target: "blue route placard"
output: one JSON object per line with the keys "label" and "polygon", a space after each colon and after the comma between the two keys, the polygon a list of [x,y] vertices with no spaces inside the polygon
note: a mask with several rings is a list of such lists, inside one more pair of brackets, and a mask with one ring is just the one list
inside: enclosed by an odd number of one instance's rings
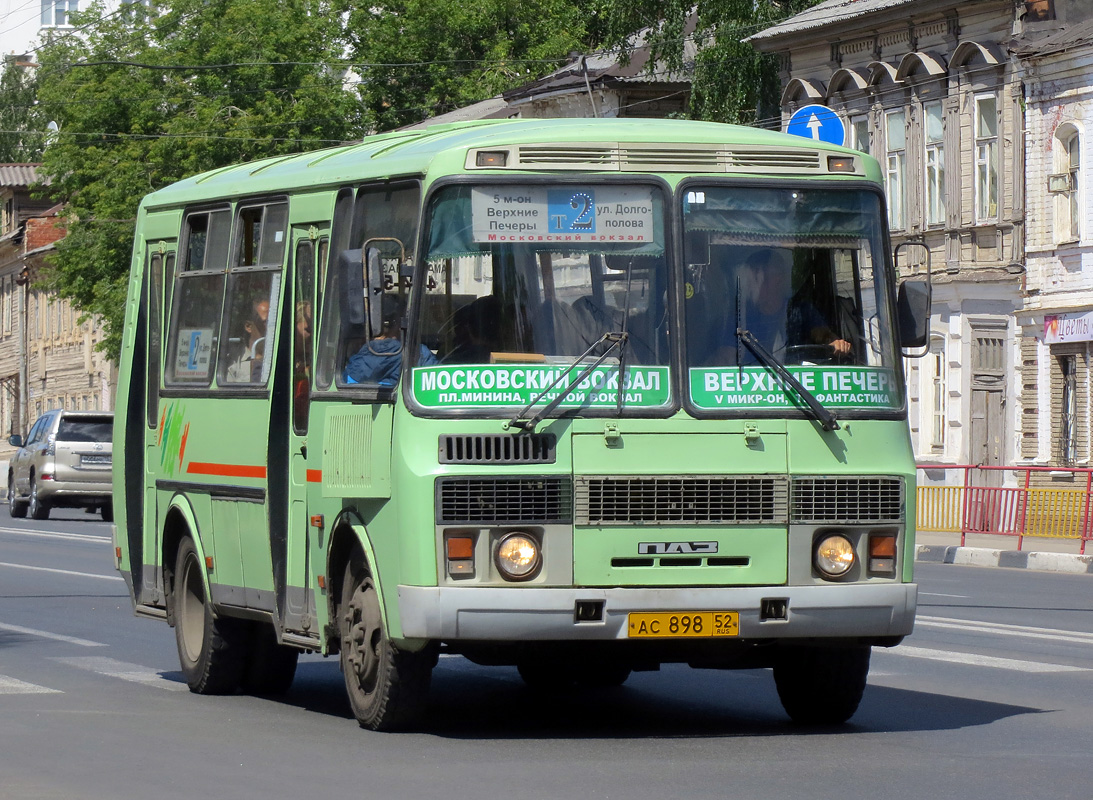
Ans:
{"label": "blue route placard", "polygon": [[548,191],[548,216],[550,233],[596,233],[596,210],[593,189],[573,189],[552,189]]}
{"label": "blue route placard", "polygon": [[787,133],[827,143],[838,145],[843,145],[845,141],[845,127],[840,117],[831,109],[825,106],[815,104],[802,107],[792,114],[786,129]]}

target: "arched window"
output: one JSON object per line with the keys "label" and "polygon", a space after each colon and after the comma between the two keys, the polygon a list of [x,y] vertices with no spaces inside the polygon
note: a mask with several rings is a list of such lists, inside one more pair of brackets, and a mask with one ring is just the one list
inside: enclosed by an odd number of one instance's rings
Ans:
{"label": "arched window", "polygon": [[1054,173],[1049,178],[1048,186],[1049,192],[1055,196],[1054,207],[1054,234],[1057,243],[1074,242],[1081,239],[1081,159],[1080,136],[1078,129],[1072,124],[1059,125],[1053,145],[1054,155]]}

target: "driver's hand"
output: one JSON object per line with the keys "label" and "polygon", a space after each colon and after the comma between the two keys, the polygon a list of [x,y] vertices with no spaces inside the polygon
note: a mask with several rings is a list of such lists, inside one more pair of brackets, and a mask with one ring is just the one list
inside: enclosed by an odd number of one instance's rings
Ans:
{"label": "driver's hand", "polygon": [[849,341],[841,339],[836,339],[829,344],[834,350],[837,355],[846,355],[850,353],[852,347]]}

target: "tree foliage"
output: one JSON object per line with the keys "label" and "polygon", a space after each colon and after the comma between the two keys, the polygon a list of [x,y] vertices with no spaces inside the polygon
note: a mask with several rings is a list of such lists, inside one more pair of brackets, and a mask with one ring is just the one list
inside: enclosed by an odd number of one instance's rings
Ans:
{"label": "tree foliage", "polygon": [[34,72],[28,67],[13,60],[5,60],[0,73],[0,163],[36,163],[40,158],[45,142],[45,134],[48,123],[40,107],[36,105],[37,83]]}
{"label": "tree foliage", "polygon": [[66,204],[67,235],[59,244],[43,283],[85,311],[103,316],[106,336],[102,347],[115,358],[118,353],[137,205],[145,194],[189,175],[232,163],[320,147],[361,136],[366,126],[354,97],[344,89],[342,72],[329,67],[345,54],[340,8],[324,0],[172,0],[159,17],[150,18],[140,4],[122,6],[122,13],[106,14],[101,4],[72,19],[75,26],[89,25],[82,37],[62,34],[39,50],[39,98],[42,111],[60,127],[43,158],[43,170],[51,179],[50,194]]}
{"label": "tree foliage", "polygon": [[780,81],[777,56],[760,53],[744,39],[816,4],[821,0],[701,0],[696,4],[690,0],[607,0],[608,41],[626,50],[633,47],[632,33],[648,26],[652,31],[646,41],[653,49],[655,56],[678,68],[686,68],[684,53],[689,19],[696,14],[698,26],[691,35],[699,50],[694,60],[690,115],[697,119],[777,127],[779,122]]}
{"label": "tree foliage", "polygon": [[572,51],[584,52],[599,45],[603,34],[603,19],[598,9],[603,0],[474,0],[385,0],[358,5],[349,16],[352,58],[359,63],[361,100],[380,130],[386,130],[457,109],[541,77],[560,66]]}

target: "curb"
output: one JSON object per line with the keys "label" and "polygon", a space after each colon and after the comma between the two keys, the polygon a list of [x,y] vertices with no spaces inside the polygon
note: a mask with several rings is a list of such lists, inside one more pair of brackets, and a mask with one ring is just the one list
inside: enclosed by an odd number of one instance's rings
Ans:
{"label": "curb", "polygon": [[1030,551],[1019,551],[940,545],[916,545],[916,561],[985,567],[998,567],[1026,569],[1074,574],[1086,574],[1093,575],[1093,555],[1083,555]]}

